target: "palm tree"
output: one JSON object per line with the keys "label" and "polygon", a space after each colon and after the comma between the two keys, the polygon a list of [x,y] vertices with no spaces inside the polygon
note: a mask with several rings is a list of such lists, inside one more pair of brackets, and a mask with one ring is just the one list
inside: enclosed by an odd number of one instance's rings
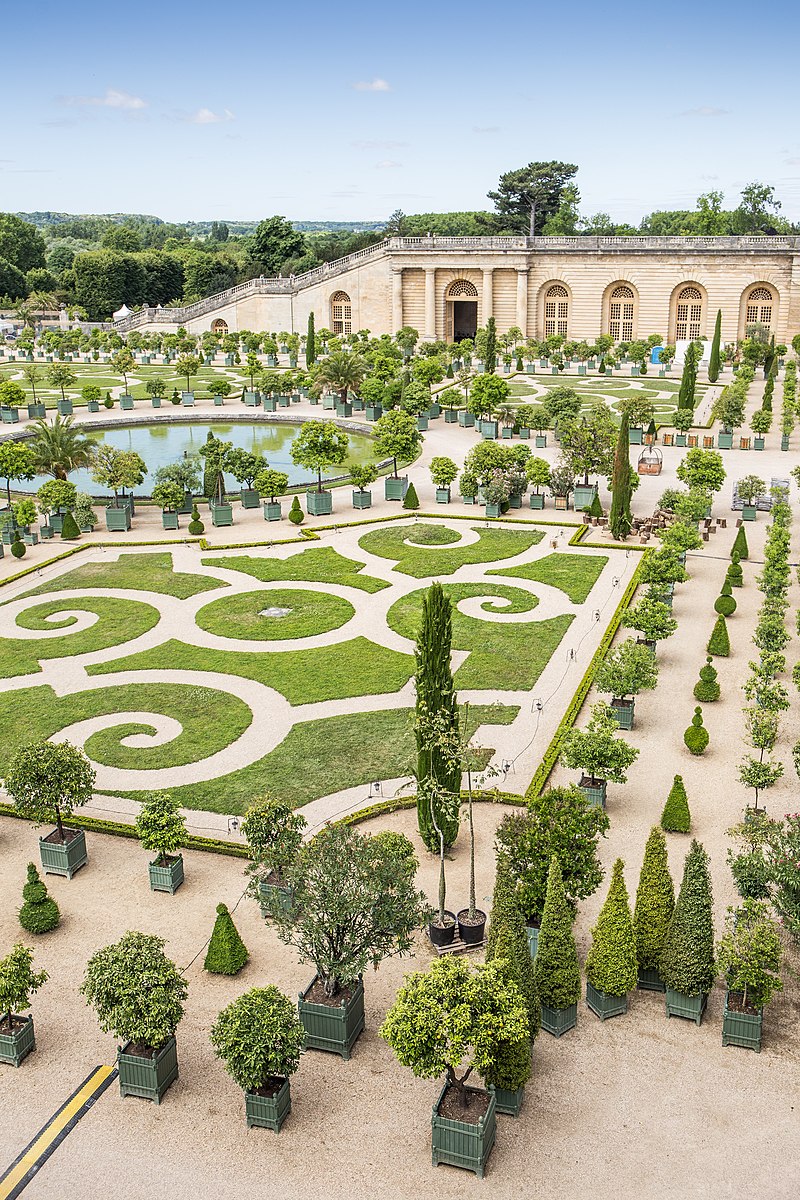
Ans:
{"label": "palm tree", "polygon": [[50,475],[57,479],[66,480],[70,471],[90,466],[95,456],[95,443],[73,426],[72,418],[56,415],[51,424],[42,419],[33,423],[34,434],[31,445],[37,457],[36,467],[38,472]]}
{"label": "palm tree", "polygon": [[511,405],[507,403],[499,406],[496,414],[504,426],[509,427],[514,426],[516,419],[516,409]]}
{"label": "palm tree", "polygon": [[315,372],[315,382],[325,384],[338,391],[342,404],[347,401],[348,391],[357,391],[369,370],[369,364],[360,354],[348,351],[335,351],[319,364]]}

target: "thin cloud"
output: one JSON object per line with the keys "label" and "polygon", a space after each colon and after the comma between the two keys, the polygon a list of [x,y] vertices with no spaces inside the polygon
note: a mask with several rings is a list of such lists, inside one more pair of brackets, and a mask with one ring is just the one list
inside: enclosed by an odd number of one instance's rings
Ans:
{"label": "thin cloud", "polygon": [[391,91],[391,87],[386,80],[377,77],[369,81],[360,81],[353,84],[352,86],[354,90],[368,92],[386,92]]}
{"label": "thin cloud", "polygon": [[72,106],[104,107],[113,109],[129,111],[141,110],[147,107],[147,102],[142,98],[120,90],[108,88],[104,96],[66,96],[60,98],[61,103]]}
{"label": "thin cloud", "polygon": [[696,117],[703,118],[716,117],[724,115],[729,115],[729,111],[721,108],[705,105],[683,111],[677,115],[684,117]]}
{"label": "thin cloud", "polygon": [[484,127],[476,126],[472,126],[472,132],[476,134],[492,134],[500,132],[500,127],[496,126],[488,126]]}
{"label": "thin cloud", "polygon": [[234,114],[227,108],[220,113],[216,113],[212,110],[206,107],[201,107],[187,117],[186,120],[190,123],[201,125],[207,125],[221,123],[234,120]]}
{"label": "thin cloud", "polygon": [[362,150],[392,150],[409,147],[409,143],[400,141],[384,140],[357,140],[350,143],[351,147]]}
{"label": "thin cloud", "polygon": [[800,166],[800,157],[791,157],[784,160],[785,165],[792,166]]}
{"label": "thin cloud", "polygon": [[403,163],[389,159],[379,161],[375,165],[375,169],[392,169],[401,167]]}

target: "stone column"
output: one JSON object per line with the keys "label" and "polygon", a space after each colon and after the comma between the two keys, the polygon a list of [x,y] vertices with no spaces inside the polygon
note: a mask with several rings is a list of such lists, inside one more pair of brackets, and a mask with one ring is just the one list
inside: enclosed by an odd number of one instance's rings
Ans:
{"label": "stone column", "polygon": [[521,330],[524,338],[527,336],[528,285],[528,270],[526,266],[525,268],[517,268],[517,291],[516,312],[517,316],[516,323]]}
{"label": "stone column", "polygon": [[482,314],[481,323],[485,327],[489,318],[493,316],[493,268],[483,268],[483,283]]}
{"label": "stone column", "polygon": [[392,333],[395,334],[403,327],[403,298],[402,294],[403,278],[403,272],[402,268],[392,268]]}
{"label": "stone column", "polygon": [[435,282],[435,268],[425,268],[425,321],[424,340],[436,341]]}

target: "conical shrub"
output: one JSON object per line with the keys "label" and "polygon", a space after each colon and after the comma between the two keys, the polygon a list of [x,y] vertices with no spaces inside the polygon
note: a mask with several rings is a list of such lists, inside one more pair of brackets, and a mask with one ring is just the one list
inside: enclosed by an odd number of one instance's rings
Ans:
{"label": "conical shrub", "polygon": [[574,913],[565,896],[561,871],[557,858],[553,856],[550,864],[546,896],[535,962],[535,978],[541,1004],[555,1010],[567,1008],[576,1003],[580,997],[581,985],[577,950],[572,929]]}
{"label": "conical shrub", "polygon": [[684,733],[684,743],[693,755],[702,755],[706,750],[710,740],[708,732],[704,727],[701,707],[696,706],[691,724]]}
{"label": "conical shrub", "polygon": [[304,520],[304,513],[300,504],[299,497],[295,495],[292,502],[288,516],[291,523],[299,526]]}
{"label": "conical shrub", "polygon": [[29,863],[27,869],[27,881],[23,888],[23,904],[18,914],[20,923],[25,930],[34,934],[46,933],[56,928],[60,921],[60,912],[56,901],[49,896],[45,883],[41,881],[35,864]]}
{"label": "conical shrub", "polygon": [[723,596],[732,596],[732,589],[730,580],[726,577],[723,583],[720,594]]}
{"label": "conical shrub", "polygon": [[530,952],[525,923],[519,910],[515,907],[501,911],[499,919],[493,915],[495,931],[491,949],[487,948],[486,961],[505,960],[507,978],[516,985],[522,996],[527,1010],[530,1040],[534,1041],[540,1029],[541,1019],[540,1003],[536,983],[534,964]]}
{"label": "conical shrub", "polygon": [[694,698],[704,703],[716,702],[719,698],[721,691],[718,681],[718,673],[713,664],[712,658],[708,655],[705,665],[700,669],[699,679],[694,688]]}
{"label": "conical shrub", "polygon": [[647,841],[637,889],[633,920],[634,936],[639,971],[658,970],[669,924],[675,906],[674,885],[669,871],[666,840],[662,829],[654,825]]}
{"label": "conical shrub", "polygon": [[686,996],[707,995],[715,981],[713,905],[708,856],[700,843],[693,840],[685,861],[682,884],[668,929],[660,964],[660,974],[667,987]]}
{"label": "conical shrub", "polygon": [[638,969],[632,917],[624,877],[624,865],[621,859],[617,859],[614,864],[609,890],[592,933],[592,943],[586,962],[586,977],[596,990],[610,996],[623,996],[636,987],[638,976]]}
{"label": "conical shrub", "polygon": [[730,656],[730,643],[725,617],[719,616],[716,621],[711,636],[707,645],[707,650],[710,655],[725,657]]}
{"label": "conical shrub", "polygon": [[500,1041],[496,1046],[493,1065],[484,1075],[485,1084],[504,1090],[515,1091],[526,1083],[530,1077],[532,1068],[531,1059],[531,1043],[527,1037],[512,1043]]}
{"label": "conical shrub", "polygon": [[72,512],[67,511],[63,519],[61,535],[62,539],[73,540],[80,537],[80,529]]}
{"label": "conical shrub", "polygon": [[248,961],[249,954],[237,930],[230,912],[225,904],[218,904],[217,915],[204,963],[205,969],[211,973],[234,975],[238,973]]}
{"label": "conical shrub", "polygon": [[731,559],[735,553],[738,557],[737,561],[742,560],[747,560],[749,556],[749,550],[744,526],[743,525],[738,528],[737,534],[732,547]]}
{"label": "conical shrub", "polygon": [[499,852],[496,857],[496,871],[492,902],[486,941],[486,960],[489,961],[494,955],[495,943],[509,915],[519,910],[516,899],[516,880],[507,853]]}
{"label": "conical shrub", "polygon": [[403,508],[407,510],[416,510],[420,508],[418,497],[413,482],[411,482],[406,492],[403,502]]}
{"label": "conical shrub", "polygon": [[691,821],[688,799],[681,775],[675,775],[673,784],[664,807],[661,817],[661,828],[668,832],[690,833]]}

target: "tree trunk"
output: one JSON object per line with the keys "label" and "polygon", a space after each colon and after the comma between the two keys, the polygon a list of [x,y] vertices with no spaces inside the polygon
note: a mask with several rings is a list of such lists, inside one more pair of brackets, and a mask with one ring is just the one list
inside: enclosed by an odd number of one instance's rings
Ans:
{"label": "tree trunk", "polygon": [[57,804],[55,807],[55,813],[57,828],[62,845],[65,841],[65,833],[60,812],[60,808]]}

